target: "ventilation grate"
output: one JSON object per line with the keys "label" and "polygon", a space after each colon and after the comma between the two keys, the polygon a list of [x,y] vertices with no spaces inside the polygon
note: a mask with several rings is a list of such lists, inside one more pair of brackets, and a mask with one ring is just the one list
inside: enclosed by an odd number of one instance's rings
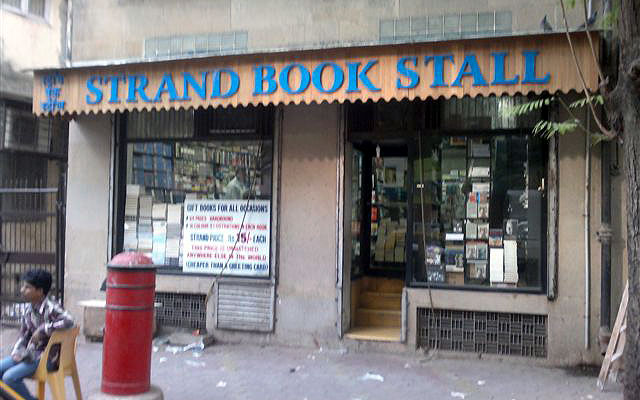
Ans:
{"label": "ventilation grate", "polygon": [[269,332],[273,330],[274,298],[274,285],[269,281],[252,281],[233,280],[218,282],[217,299],[217,328],[224,329],[264,332]]}
{"label": "ventilation grate", "polygon": [[206,329],[206,314],[205,295],[195,294],[180,294],[176,293],[156,292],[156,301],[162,305],[156,309],[156,315],[157,321],[160,326],[167,326],[194,329]]}
{"label": "ventilation grate", "polygon": [[443,350],[546,358],[547,354],[547,316],[526,314],[466,311],[443,309],[437,309],[417,308],[417,346],[424,348],[433,348]]}
{"label": "ventilation grate", "polygon": [[417,16],[395,19],[383,19],[379,21],[379,39],[381,43],[386,43],[418,41],[429,41],[458,38],[473,37],[487,37],[512,33],[513,18],[510,10],[501,11],[497,10],[488,12],[464,13],[440,15]]}

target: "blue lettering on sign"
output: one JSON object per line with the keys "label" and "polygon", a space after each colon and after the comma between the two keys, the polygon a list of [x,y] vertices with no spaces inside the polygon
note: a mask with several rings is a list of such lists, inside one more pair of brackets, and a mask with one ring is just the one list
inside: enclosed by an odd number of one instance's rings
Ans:
{"label": "blue lettering on sign", "polygon": [[[304,92],[308,88],[310,80],[310,74],[304,65],[297,63],[287,65],[280,73],[279,78],[280,85],[284,91],[290,94],[298,94]],[[301,77],[299,86],[296,90],[291,88],[289,82],[289,78],[290,72],[296,67],[300,72]]]}
{"label": "blue lettering on sign", "polygon": [[[155,96],[152,102],[157,102],[162,101],[162,94],[167,93],[169,94],[169,101],[175,101],[179,99],[173,80],[171,73],[164,73],[163,76]],[[144,94],[143,87],[141,93]]]}
{"label": "blue lettering on sign", "polygon": [[499,52],[495,53],[490,53],[494,59],[494,80],[492,81],[492,85],[510,85],[517,84],[519,80],[519,75],[515,73],[514,78],[510,79],[506,79],[505,74],[505,59],[508,53],[504,52]]}
{"label": "blue lettering on sign", "polygon": [[[267,94],[271,94],[275,92],[277,88],[277,85],[274,79],[275,73],[275,67],[268,65],[262,65],[254,67],[255,84],[254,87],[253,95]],[[264,84],[265,80],[267,83],[267,88],[268,89],[264,90]]]}
{"label": "blue lettering on sign", "polygon": [[522,81],[523,84],[544,84],[550,82],[550,73],[545,74],[545,76],[541,78],[536,78],[536,71],[535,64],[536,56],[540,53],[537,51],[524,51],[523,53],[525,60],[525,70],[524,77]]}
{"label": "blue lettering on sign", "polygon": [[[212,84],[208,99],[222,99],[237,95],[241,85],[240,75],[233,68],[221,68],[198,73],[182,72],[178,78],[168,72],[164,73],[155,87],[149,87],[149,77],[145,74],[92,75],[86,81],[85,103],[91,105],[99,104],[108,96],[108,102],[113,104],[122,102],[121,94],[128,103],[145,102],[149,103],[187,101],[196,96],[202,100],[207,100],[208,85]],[[332,94],[341,89],[348,93],[358,93],[364,90],[376,92],[381,90],[369,74],[378,62],[377,58],[364,61],[354,61],[341,64],[329,61],[316,64],[311,72],[310,66],[295,62],[286,65],[279,71],[272,65],[264,64],[253,66],[254,82],[252,96],[275,94],[280,88],[285,93],[293,95],[304,93],[311,85],[320,93]],[[489,86],[485,77],[491,72],[493,79],[489,85],[548,84],[551,79],[551,73],[547,72],[541,76],[537,76],[536,61],[538,50],[522,51],[524,61],[522,74],[512,72],[507,76],[506,65],[509,54],[505,52],[491,52],[493,70],[484,72],[474,53],[466,53],[450,86],[463,87],[463,78],[468,77],[473,79],[472,86]],[[433,80],[430,84],[430,88],[449,87],[444,73],[455,68],[456,62],[453,54],[435,54],[424,56],[422,66],[418,56],[399,57],[396,66],[397,77],[395,83],[395,89],[413,89],[419,86],[424,68],[432,68]],[[60,100],[61,88],[57,87],[65,81],[60,73],[42,77],[47,100],[41,104],[43,111],[64,110],[65,102]],[[322,79],[327,69],[332,69],[332,79]],[[293,85],[291,74],[299,74]],[[177,82],[173,79],[183,79]]]}
{"label": "blue lettering on sign", "polygon": [[[214,74],[211,98],[227,98],[236,94],[239,88],[240,82],[239,76],[234,70],[230,69],[219,69],[221,70],[216,70]],[[221,77],[223,73],[229,76],[230,82],[229,88],[226,93],[221,93]]]}
{"label": "blue lettering on sign", "polygon": [[148,78],[144,75],[128,75],[128,93],[127,102],[137,102],[137,94],[140,94],[141,99],[146,102],[151,102],[151,99],[148,98],[145,92],[145,88],[146,88],[148,84]]}
{"label": "blue lettering on sign", "polygon": [[405,77],[409,78],[410,82],[405,86],[400,78],[397,79],[396,86],[399,89],[411,89],[416,87],[420,81],[420,77],[418,73],[414,70],[410,69],[405,66],[406,62],[409,61],[413,64],[414,67],[417,67],[417,57],[414,56],[410,57],[404,57],[397,61],[397,72]]}
{"label": "blue lettering on sign", "polygon": [[201,99],[204,100],[206,99],[206,90],[207,76],[208,72],[204,70],[201,74],[201,81],[199,84],[190,73],[184,72],[182,73],[183,79],[183,95],[182,100],[191,100],[191,97],[189,95],[189,87],[191,86]]}
{"label": "blue lettering on sign", "polygon": [[[339,89],[342,85],[344,81],[344,73],[341,67],[335,63],[331,62],[325,62],[320,64],[314,69],[313,74],[313,83],[315,88],[319,91],[325,93],[333,93]],[[329,66],[333,69],[334,76],[333,85],[328,89],[324,89],[322,82],[322,76],[324,69]]]}
{"label": "blue lettering on sign", "polygon": [[56,86],[64,84],[64,78],[62,74],[58,73],[54,73],[52,74],[43,76],[42,81],[45,88],[45,93],[46,101],[41,103],[41,107],[44,112],[53,112],[57,110],[63,110],[65,107],[65,101],[59,100],[61,93],[61,88]]}
{"label": "blue lettering on sign", "polygon": [[[471,54],[466,55],[462,65],[459,70],[458,75],[452,84],[452,86],[462,86],[461,80],[465,76],[473,76],[473,86],[487,86],[487,83],[481,73],[475,54],[471,53]],[[467,71],[467,67],[469,67],[470,71]]]}
{"label": "blue lettering on sign", "polygon": [[360,92],[358,82],[360,81],[371,91],[380,91],[380,88],[375,87],[369,78],[367,74],[371,67],[376,64],[379,60],[370,60],[358,74],[358,69],[361,63],[359,62],[347,62],[348,72],[348,84],[347,93],[356,92]]}
{"label": "blue lettering on sign", "polygon": [[87,81],[87,88],[93,96],[93,99],[90,95],[86,95],[86,100],[87,104],[96,104],[101,102],[103,97],[102,90],[94,85],[97,79],[101,84],[102,80],[99,76],[90,76]]}
{"label": "blue lettering on sign", "polygon": [[434,72],[434,79],[432,85],[429,87],[448,87],[448,84],[444,82],[444,61],[449,60],[455,66],[453,55],[451,54],[444,54],[446,55],[425,56],[425,66],[427,66],[430,61],[433,60]]}
{"label": "blue lettering on sign", "polygon": [[119,82],[126,82],[126,79],[124,75],[115,75],[108,77],[109,83],[110,81],[111,89],[109,103],[120,103],[119,94]]}

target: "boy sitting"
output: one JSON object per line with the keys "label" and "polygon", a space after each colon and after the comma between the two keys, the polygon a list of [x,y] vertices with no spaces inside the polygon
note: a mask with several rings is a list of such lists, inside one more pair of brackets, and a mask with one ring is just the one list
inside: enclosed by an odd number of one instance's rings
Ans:
{"label": "boy sitting", "polygon": [[46,347],[49,339],[53,331],[59,329],[66,329],[72,327],[74,323],[69,313],[65,311],[62,307],[47,296],[52,284],[52,278],[49,272],[42,270],[29,270],[23,276],[23,284],[21,288],[21,294],[29,304],[21,321],[20,336],[14,347],[10,356],[0,360],[0,375],[5,383],[27,400],[37,400],[30,393],[23,382],[23,378],[31,376],[37,369],[41,354]]}

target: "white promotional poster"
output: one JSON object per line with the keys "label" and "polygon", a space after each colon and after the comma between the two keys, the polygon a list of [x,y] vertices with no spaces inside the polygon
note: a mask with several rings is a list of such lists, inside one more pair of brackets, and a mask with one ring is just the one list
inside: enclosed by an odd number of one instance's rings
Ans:
{"label": "white promotional poster", "polygon": [[186,200],[184,207],[183,271],[189,273],[221,274],[235,276],[244,276],[263,277],[269,275],[270,255],[270,200]]}

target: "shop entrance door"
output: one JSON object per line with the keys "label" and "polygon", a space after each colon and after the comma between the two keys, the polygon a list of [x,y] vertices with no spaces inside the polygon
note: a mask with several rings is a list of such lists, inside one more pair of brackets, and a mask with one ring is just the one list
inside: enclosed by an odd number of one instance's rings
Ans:
{"label": "shop entrance door", "polygon": [[346,188],[345,217],[350,222],[345,230],[345,267],[349,267],[349,279],[344,280],[344,285],[349,285],[351,306],[349,307],[350,319],[346,336],[353,339],[396,341],[401,340],[402,297],[407,265],[407,249],[408,194],[410,178],[406,144],[373,143],[352,143],[346,154],[349,165],[345,170],[348,174],[345,183]]}

